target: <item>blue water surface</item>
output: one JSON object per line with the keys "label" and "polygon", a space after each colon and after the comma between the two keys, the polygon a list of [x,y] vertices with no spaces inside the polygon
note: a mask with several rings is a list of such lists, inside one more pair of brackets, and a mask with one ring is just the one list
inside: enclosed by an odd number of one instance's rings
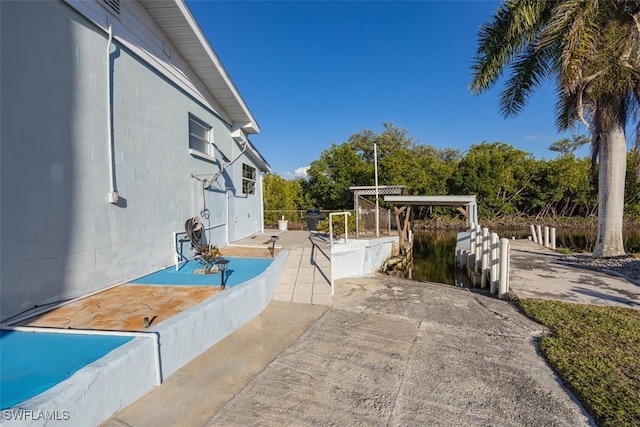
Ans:
{"label": "blue water surface", "polygon": [[14,406],[45,391],[71,376],[78,370],[102,357],[121,345],[132,339],[131,337],[82,335],[74,335],[50,333],[40,333],[20,332],[0,330],[0,410]]}
{"label": "blue water surface", "polygon": [[[204,267],[196,261],[191,260],[180,266],[179,271],[173,266],[137,279],[128,283],[134,284],[157,285],[206,285],[219,286],[221,283],[221,273],[205,274],[197,274],[193,272]],[[225,274],[225,285],[231,287],[247,281],[257,276],[266,270],[268,266],[272,263],[273,259],[269,258],[250,258],[228,257],[229,262]]]}

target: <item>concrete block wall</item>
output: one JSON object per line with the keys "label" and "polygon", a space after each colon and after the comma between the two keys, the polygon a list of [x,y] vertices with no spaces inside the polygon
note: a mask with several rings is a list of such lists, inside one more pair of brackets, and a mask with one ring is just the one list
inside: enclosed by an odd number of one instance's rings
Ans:
{"label": "concrete block wall", "polygon": [[[116,189],[120,197],[117,204],[107,203],[110,181],[108,103],[106,54],[107,34],[64,2],[9,2],[0,2],[2,69],[1,128],[2,154],[0,158],[1,220],[0,320],[5,320],[30,308],[72,298],[141,276],[173,263],[173,231],[183,231],[186,219],[200,214],[205,205],[213,214],[203,221],[204,225],[225,224],[211,232],[213,243],[224,246],[230,233],[233,241],[255,233],[255,223],[246,219],[245,212],[260,212],[261,197],[244,197],[241,193],[242,162],[250,159],[239,159],[207,192],[190,174],[214,174],[220,170],[220,164],[195,157],[188,153],[188,120],[191,113],[213,127],[215,145],[229,158],[240,151],[231,137],[231,128],[212,108],[191,96],[139,57],[115,41],[111,56],[112,64],[113,139]],[[226,194],[228,185],[238,189],[238,194]],[[237,224],[227,220],[230,214],[239,219]]]}

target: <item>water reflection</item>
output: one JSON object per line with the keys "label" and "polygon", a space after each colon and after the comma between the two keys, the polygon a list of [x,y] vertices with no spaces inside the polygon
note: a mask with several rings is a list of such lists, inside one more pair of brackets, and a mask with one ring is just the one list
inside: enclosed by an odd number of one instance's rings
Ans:
{"label": "water reflection", "polygon": [[[592,252],[595,246],[597,235],[596,231],[588,230],[569,230],[565,231],[556,232],[557,236],[557,247],[562,247],[570,249],[575,252]],[[637,249],[640,244],[640,230],[635,230],[629,229],[623,231],[623,242],[626,252],[637,252]]]}
{"label": "water reflection", "polygon": [[[441,283],[459,286],[469,286],[466,277],[455,269],[455,251],[457,232],[453,231],[427,231],[414,233],[414,257],[413,264],[406,272],[396,274],[415,280]],[[569,230],[556,230],[556,243],[558,248],[563,247],[575,252],[591,252],[595,244],[596,232],[591,230],[567,229]],[[625,249],[629,252],[640,245],[640,230],[625,230],[623,234]],[[526,228],[516,230],[494,230],[502,237],[528,238],[529,232]]]}
{"label": "water reflection", "polygon": [[413,263],[405,272],[396,272],[395,274],[418,281],[427,281],[454,285],[458,283],[456,279],[455,259],[454,258],[457,234],[456,232],[444,231],[437,231],[433,232],[419,232],[414,234],[414,241],[413,252],[414,256]]}

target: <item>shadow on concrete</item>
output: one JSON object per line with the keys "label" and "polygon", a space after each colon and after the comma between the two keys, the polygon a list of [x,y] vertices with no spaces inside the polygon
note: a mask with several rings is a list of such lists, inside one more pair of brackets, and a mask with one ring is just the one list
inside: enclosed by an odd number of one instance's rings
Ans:
{"label": "shadow on concrete", "polygon": [[330,265],[331,258],[330,257],[330,249],[328,246],[328,241],[325,236],[317,233],[311,233],[309,237],[312,246],[311,248],[310,261],[309,259],[310,264],[314,266],[327,282],[329,284],[331,284],[331,279],[327,276],[327,272],[323,271],[322,267],[316,262],[317,256],[321,256],[328,260]]}
{"label": "shadow on concrete", "polygon": [[632,306],[640,307],[640,303],[629,298],[607,294],[602,292],[592,290],[592,289],[581,288],[572,288],[572,292],[573,291],[580,294],[589,296],[591,297],[613,302]]}

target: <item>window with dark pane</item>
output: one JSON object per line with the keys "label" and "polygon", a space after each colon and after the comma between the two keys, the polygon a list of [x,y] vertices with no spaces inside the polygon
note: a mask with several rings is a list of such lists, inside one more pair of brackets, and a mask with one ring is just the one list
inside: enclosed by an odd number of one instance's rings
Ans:
{"label": "window with dark pane", "polygon": [[243,194],[255,194],[256,174],[256,168],[246,164],[243,164],[242,171],[243,176],[242,185],[242,190]]}

